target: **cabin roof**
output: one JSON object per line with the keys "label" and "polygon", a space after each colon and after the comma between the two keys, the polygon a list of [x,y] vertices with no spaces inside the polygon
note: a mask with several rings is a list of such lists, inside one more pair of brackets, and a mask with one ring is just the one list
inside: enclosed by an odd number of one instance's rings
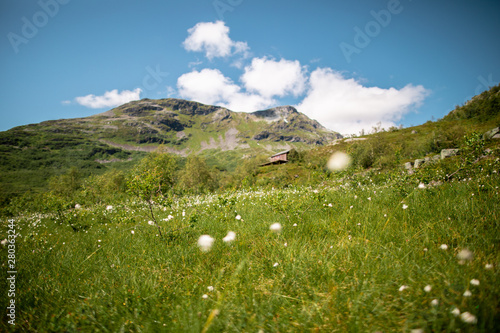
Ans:
{"label": "cabin roof", "polygon": [[274,157],[280,155],[286,154],[290,152],[290,150],[285,150],[287,151],[283,151],[275,154],[270,157]]}

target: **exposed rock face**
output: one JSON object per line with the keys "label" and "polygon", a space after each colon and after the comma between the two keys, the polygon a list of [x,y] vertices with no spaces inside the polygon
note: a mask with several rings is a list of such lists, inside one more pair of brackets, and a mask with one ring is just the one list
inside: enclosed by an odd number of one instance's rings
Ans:
{"label": "exposed rock face", "polygon": [[191,115],[206,115],[214,112],[220,109],[220,107],[207,105],[196,102],[189,101],[178,99],[168,98],[170,99],[163,99],[158,101],[158,104],[166,108],[168,108],[174,111],[178,111],[182,114]]}
{"label": "exposed rock face", "polygon": [[251,114],[257,116],[255,117],[263,118],[268,121],[276,121],[281,119],[285,119],[291,115],[297,114],[298,115],[299,113],[294,107],[290,106],[279,106],[281,107],[277,107],[265,110],[257,111],[251,113]]}
{"label": "exposed rock face", "polygon": [[487,140],[496,139],[500,139],[500,127],[497,127],[483,134],[483,139]]}
{"label": "exposed rock face", "polygon": [[445,158],[457,155],[459,151],[459,149],[445,149],[441,150],[441,159],[445,159]]}

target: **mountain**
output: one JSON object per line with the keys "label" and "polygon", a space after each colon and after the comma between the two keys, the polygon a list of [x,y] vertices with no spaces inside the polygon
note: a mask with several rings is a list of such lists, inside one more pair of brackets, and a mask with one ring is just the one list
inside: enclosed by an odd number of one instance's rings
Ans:
{"label": "mountain", "polygon": [[208,149],[219,149],[223,151],[241,148],[250,148],[262,144],[270,150],[277,146],[278,142],[280,146],[293,147],[292,143],[301,143],[305,145],[324,145],[337,138],[338,134],[328,130],[316,121],[310,119],[289,105],[251,113],[234,112],[224,108],[178,99],[168,99],[154,100],[144,99],[128,103],[104,113],[84,119],[81,125],[86,126],[94,137],[98,137],[101,142],[127,150],[136,150],[149,151],[161,144],[166,146],[169,152],[185,156],[192,153],[196,154]]}
{"label": "mountain", "polygon": [[330,143],[341,135],[325,128],[290,106],[283,106],[251,113],[234,112],[224,108],[178,99],[162,99],[156,100],[144,99],[125,104],[100,114],[83,118],[54,120],[17,127],[0,133],[0,193],[22,193],[29,189],[41,190],[47,187],[47,181],[51,176],[63,173],[70,167],[76,167],[84,176],[103,171],[110,167],[127,169],[147,152],[153,151],[161,146],[169,152],[183,156],[191,154],[202,154],[214,165],[224,169],[229,163],[233,168],[243,156],[271,155],[280,150],[294,148],[302,149]]}

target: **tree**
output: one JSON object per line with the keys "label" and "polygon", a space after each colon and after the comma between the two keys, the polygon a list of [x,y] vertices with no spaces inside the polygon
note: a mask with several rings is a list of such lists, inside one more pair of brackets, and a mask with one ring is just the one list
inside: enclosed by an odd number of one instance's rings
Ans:
{"label": "tree", "polygon": [[128,184],[129,193],[133,194],[148,205],[151,218],[157,227],[161,236],[161,229],[154,215],[153,206],[158,203],[164,203],[172,193],[172,188],[174,184],[174,175],[176,167],[176,161],[174,156],[160,151],[151,153],[140,161],[138,165],[132,171]]}
{"label": "tree", "polygon": [[180,177],[180,187],[186,190],[191,191],[195,193],[203,193],[215,190],[217,186],[217,181],[215,176],[208,166],[204,158],[194,155],[190,155],[187,159],[186,165],[182,171]]}
{"label": "tree", "polygon": [[62,197],[69,198],[73,197],[75,193],[81,186],[81,177],[80,173],[76,167],[71,167],[65,174],[58,176],[54,176],[50,178],[49,183],[49,188],[53,193]]}

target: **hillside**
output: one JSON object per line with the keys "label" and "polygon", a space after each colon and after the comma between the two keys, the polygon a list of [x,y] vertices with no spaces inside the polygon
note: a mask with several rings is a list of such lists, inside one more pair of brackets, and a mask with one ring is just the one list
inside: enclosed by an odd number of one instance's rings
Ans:
{"label": "hillside", "polygon": [[303,149],[332,142],[338,135],[305,116],[292,107],[286,106],[250,113],[234,112],[224,108],[176,99],[149,100],[145,99],[128,103],[103,113],[85,118],[54,120],[14,128],[0,133],[0,192],[4,198],[30,190],[41,191],[46,189],[48,179],[52,176],[62,174],[71,167],[76,167],[83,177],[113,169],[128,169],[147,153],[155,150],[162,146],[164,150],[182,156],[200,154],[208,159],[211,165],[223,170],[234,169],[238,160],[245,156],[269,155],[284,149],[294,148]]}

